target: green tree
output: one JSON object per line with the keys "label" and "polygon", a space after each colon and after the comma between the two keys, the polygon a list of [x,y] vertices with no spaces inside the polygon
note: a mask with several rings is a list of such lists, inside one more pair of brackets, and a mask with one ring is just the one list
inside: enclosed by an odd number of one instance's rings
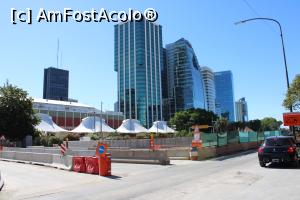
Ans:
{"label": "green tree", "polygon": [[247,122],[230,122],[228,126],[228,131],[232,131],[230,132],[235,131],[242,130],[247,126]]}
{"label": "green tree", "polygon": [[26,135],[33,135],[35,131],[34,125],[38,124],[39,120],[35,115],[33,108],[33,99],[28,97],[27,92],[17,87],[12,85],[7,82],[3,87],[0,87],[0,135],[4,135],[6,138],[14,140],[19,140],[23,139]]}
{"label": "green tree", "polygon": [[213,112],[207,111],[203,109],[188,109],[188,110],[175,113],[174,118],[173,116],[170,120],[170,124],[172,125],[176,125],[176,130],[180,131],[184,130],[189,131],[191,126],[198,124],[199,125],[211,125],[213,120],[217,119],[217,117]]}
{"label": "green tree", "polygon": [[228,120],[225,118],[224,117],[220,117],[220,119],[219,117],[214,125],[215,132],[222,133],[227,132],[229,124]]}
{"label": "green tree", "polygon": [[261,122],[261,127],[262,131],[272,131],[279,130],[282,123],[281,121],[278,121],[274,118],[270,117],[266,117],[262,119]]}
{"label": "green tree", "polygon": [[254,119],[256,120],[252,120],[248,121],[246,125],[251,129],[254,131],[258,132],[261,131],[261,121],[258,119]]}
{"label": "green tree", "polygon": [[223,112],[225,113],[221,113],[221,117],[226,118],[228,121],[229,119],[229,112]]}
{"label": "green tree", "polygon": [[283,102],[283,105],[286,109],[290,109],[291,107],[295,110],[300,110],[300,76],[297,76],[293,81],[290,87],[287,92],[286,96]]}
{"label": "green tree", "polygon": [[173,125],[177,126],[176,127],[176,130],[180,131],[183,130],[187,130],[187,129],[189,125],[189,121],[190,117],[188,112],[186,111],[183,111],[175,113],[174,118],[173,116],[170,120],[170,124]]}

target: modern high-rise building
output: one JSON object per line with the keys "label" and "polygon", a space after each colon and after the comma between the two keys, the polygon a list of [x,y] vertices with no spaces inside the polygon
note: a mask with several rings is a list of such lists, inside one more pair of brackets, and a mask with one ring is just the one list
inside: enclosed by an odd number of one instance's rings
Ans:
{"label": "modern high-rise building", "polygon": [[69,71],[52,67],[51,67],[44,69],[44,77],[43,94],[43,98],[46,99],[55,100],[68,101],[69,80]]}
{"label": "modern high-rise building", "polygon": [[222,116],[226,118],[230,121],[235,121],[234,102],[234,97],[233,80],[233,76],[231,71],[223,71],[219,72],[215,72],[214,75],[215,82],[216,96],[216,113],[220,116]]}
{"label": "modern high-rise building", "polygon": [[161,74],[162,90],[162,100],[163,104],[162,111],[163,109],[162,116],[164,121],[168,121],[171,118],[170,113],[170,101],[168,95],[168,73],[167,58],[166,54],[167,52],[165,48],[163,48],[163,62]]}
{"label": "modern high-rise building", "polygon": [[200,66],[198,63],[197,58],[191,44],[183,38],[182,38],[177,41],[173,43],[166,45],[166,59],[167,63],[168,83],[168,96],[169,100],[170,116],[173,116],[175,112],[176,112],[192,108],[201,108],[205,109],[205,95],[204,91],[202,75]]}
{"label": "modern high-rise building", "polygon": [[242,98],[235,102],[236,117],[236,121],[241,122],[247,122],[248,120],[248,112],[247,103],[245,99],[245,97]]}
{"label": "modern high-rise building", "polygon": [[216,97],[215,85],[214,74],[214,73],[210,68],[206,67],[201,67],[202,75],[204,83],[205,98],[206,106],[207,110],[215,113],[216,111],[215,107],[216,103],[215,101]]}
{"label": "modern high-rise building", "polygon": [[126,119],[136,119],[140,121],[142,125],[146,126],[147,128],[151,127],[153,122],[162,119],[162,111],[161,72],[163,60],[162,27],[157,24],[144,20],[139,22],[135,21],[131,22],[117,24],[114,28],[114,39],[115,43],[114,60],[114,69],[117,73],[118,87],[118,111],[123,112]]}

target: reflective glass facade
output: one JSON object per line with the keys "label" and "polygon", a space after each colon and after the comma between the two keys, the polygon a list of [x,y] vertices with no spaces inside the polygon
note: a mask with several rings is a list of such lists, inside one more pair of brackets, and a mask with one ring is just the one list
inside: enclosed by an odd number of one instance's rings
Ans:
{"label": "reflective glass facade", "polygon": [[235,103],[236,117],[236,121],[243,122],[249,121],[248,120],[248,112],[247,103],[245,99],[245,97],[244,97],[240,99],[236,102]]}
{"label": "reflective glass facade", "polygon": [[176,42],[166,45],[166,55],[168,70],[168,96],[170,100],[170,107],[171,117],[176,112],[184,110],[191,108],[201,108],[205,109],[205,96],[204,92],[203,81],[200,67],[198,63],[197,58],[193,49],[190,43],[186,40],[182,38]]}
{"label": "reflective glass facade", "polygon": [[69,71],[61,69],[50,67],[45,69],[44,70],[44,79],[43,94],[43,98],[46,99],[55,100],[68,101],[69,78]]}
{"label": "reflective glass facade", "polygon": [[115,25],[114,34],[115,41],[114,64],[114,69],[117,73],[118,79],[118,110],[124,113],[124,117],[127,119],[138,119],[142,124],[148,128],[152,126],[152,121],[161,120],[162,113],[161,78],[161,67],[163,63],[162,32],[162,26],[146,21],[137,22],[135,21]]}
{"label": "reflective glass facade", "polygon": [[233,78],[232,72],[230,71],[224,71],[220,72],[214,72],[215,78],[216,100],[216,111],[219,116],[221,116],[225,117],[231,121],[235,121],[234,102]]}
{"label": "reflective glass facade", "polygon": [[215,101],[216,97],[214,75],[213,71],[210,68],[206,67],[201,67],[202,74],[204,83],[205,94],[206,100],[206,106],[208,111],[216,112],[215,105]]}

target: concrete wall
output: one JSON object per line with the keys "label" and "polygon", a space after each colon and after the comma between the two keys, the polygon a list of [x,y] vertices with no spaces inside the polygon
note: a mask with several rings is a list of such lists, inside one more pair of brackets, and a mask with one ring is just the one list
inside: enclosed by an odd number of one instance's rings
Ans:
{"label": "concrete wall", "polygon": [[251,149],[255,149],[259,147],[259,144],[256,142],[251,142],[247,143],[241,143],[231,144],[219,147],[205,147],[198,150],[198,156],[199,160],[202,160],[214,157],[226,155],[241,151],[249,150]]}
{"label": "concrete wall", "polygon": [[57,147],[32,147],[26,148],[10,147],[4,147],[3,150],[6,151],[12,151],[25,152],[42,153],[56,154],[60,154],[60,149]]}
{"label": "concrete wall", "polygon": [[[22,161],[31,163],[44,164],[46,165],[64,169],[71,170],[72,168],[72,156],[64,156],[57,154],[42,153],[28,152],[23,152],[19,151],[0,151],[0,158],[4,159]],[[19,149],[23,149],[25,148],[21,148]]]}
{"label": "concrete wall", "polygon": [[160,164],[165,165],[170,163],[170,159],[169,158],[166,150],[157,150],[155,151],[147,149],[127,149],[129,150],[123,149],[111,149],[110,152],[112,156],[112,158],[116,160],[119,159],[126,159],[141,160],[157,162],[157,164]]}
{"label": "concrete wall", "polygon": [[53,154],[53,159],[52,166],[61,168],[71,170],[73,169],[73,156],[64,156],[56,154]]}
{"label": "concrete wall", "polygon": [[170,148],[166,149],[167,154],[170,159],[189,159],[190,155],[190,147],[180,147],[176,148]]}
{"label": "concrete wall", "polygon": [[[111,154],[113,162],[114,161],[118,161],[122,160],[124,162],[131,160],[130,162],[134,162],[134,160],[147,161],[153,161],[153,164],[169,164],[170,160],[168,155],[167,150],[158,150],[154,151],[147,149],[122,149],[112,148],[107,151]],[[69,155],[76,156],[95,156],[95,150],[77,150],[71,149],[73,150],[68,150],[67,154]]]}
{"label": "concrete wall", "polygon": [[34,162],[39,163],[43,163],[52,164],[53,162],[53,154],[39,153],[26,152],[10,151],[1,151],[0,153],[0,157],[4,159],[16,160],[23,161]]}
{"label": "concrete wall", "polygon": [[[99,141],[109,145],[109,147],[125,147],[132,148],[137,149],[135,148],[140,148],[149,149],[150,139],[127,139],[125,140],[101,140]],[[191,137],[180,137],[178,138],[157,138],[155,139],[155,143],[156,145],[160,145],[163,147],[189,147],[191,144],[193,138]],[[69,148],[92,148],[97,146],[98,141],[69,141]]]}
{"label": "concrete wall", "polygon": [[[0,152],[0,158],[6,159],[23,161],[39,163],[43,163],[60,166],[63,168],[72,169],[72,157],[75,156],[91,156],[89,157],[95,156],[95,150],[79,150],[69,149],[67,152],[67,156],[62,156],[59,154],[46,153],[42,153],[34,152],[37,148],[32,149],[28,152],[26,148],[6,148],[5,150]],[[166,150],[158,150],[154,151],[147,149],[118,149],[109,149],[109,153],[111,153],[112,157],[112,161],[118,162],[130,162],[135,163],[137,160],[139,164],[140,163],[163,164],[161,165],[169,164],[170,160]]]}

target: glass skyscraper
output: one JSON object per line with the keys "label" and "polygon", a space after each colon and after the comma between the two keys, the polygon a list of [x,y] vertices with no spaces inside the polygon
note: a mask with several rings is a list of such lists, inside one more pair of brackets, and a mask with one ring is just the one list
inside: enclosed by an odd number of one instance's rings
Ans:
{"label": "glass skyscraper", "polygon": [[123,112],[126,119],[138,119],[142,124],[148,128],[152,126],[153,121],[162,120],[162,109],[161,72],[163,61],[162,26],[145,20],[139,22],[135,21],[131,22],[117,24],[114,28],[114,39],[115,43],[114,60],[114,69],[117,73],[118,87],[118,111]]}
{"label": "glass skyscraper", "polygon": [[43,94],[43,98],[46,99],[55,100],[68,101],[69,80],[69,71],[52,67],[51,67],[44,69],[44,77]]}
{"label": "glass skyscraper", "polygon": [[232,72],[230,71],[223,71],[219,72],[215,72],[214,74],[216,94],[216,113],[220,116],[222,116],[226,118],[230,121],[235,121],[234,102],[233,78]]}
{"label": "glass skyscraper", "polygon": [[197,58],[193,49],[190,43],[186,40],[182,38],[175,42],[170,44],[166,45],[166,59],[167,63],[168,83],[168,92],[170,116],[173,116],[175,112],[185,110],[191,108],[201,108],[205,109],[205,96],[202,76],[201,69],[198,63]]}
{"label": "glass skyscraper", "polygon": [[216,112],[215,105],[216,94],[215,89],[215,85],[214,74],[212,70],[210,68],[206,67],[201,67],[202,74],[204,82],[205,93],[206,101],[206,106],[208,111]]}
{"label": "glass skyscraper", "polygon": [[236,102],[235,101],[236,117],[236,121],[241,122],[247,122],[248,120],[248,110],[247,103],[245,99],[245,97],[244,97],[240,99]]}

